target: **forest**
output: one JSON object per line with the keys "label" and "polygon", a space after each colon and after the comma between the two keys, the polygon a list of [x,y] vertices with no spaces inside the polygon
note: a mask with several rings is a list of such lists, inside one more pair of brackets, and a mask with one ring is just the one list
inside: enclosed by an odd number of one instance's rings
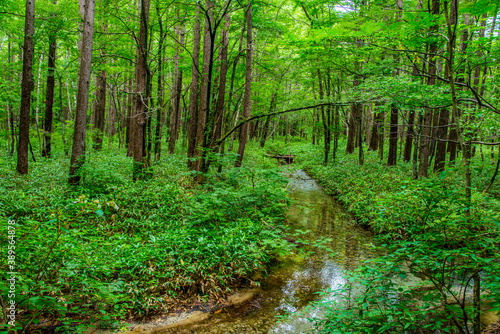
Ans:
{"label": "forest", "polygon": [[[0,137],[1,331],[6,333],[105,332],[149,331],[168,333],[468,333],[500,333],[500,90],[499,0],[0,0]],[[201,309],[205,317],[196,325],[164,320]],[[247,301],[235,303],[235,294],[250,293]],[[293,307],[272,304],[272,298],[293,303]],[[303,284],[291,293],[285,287]]]}

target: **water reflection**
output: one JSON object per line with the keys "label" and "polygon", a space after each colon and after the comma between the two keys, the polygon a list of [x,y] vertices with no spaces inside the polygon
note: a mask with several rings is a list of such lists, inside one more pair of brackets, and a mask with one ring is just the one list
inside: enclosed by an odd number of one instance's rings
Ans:
{"label": "water reflection", "polygon": [[[303,171],[296,171],[291,175],[289,188],[295,203],[290,209],[287,215],[287,222],[292,232],[297,231],[311,231],[306,234],[299,233],[295,238],[313,242],[317,241],[321,238],[329,238],[333,240],[323,244],[337,253],[333,257],[326,251],[315,248],[313,254],[305,258],[295,254],[288,254],[262,284],[262,288],[252,301],[225,310],[212,316],[204,322],[181,329],[177,328],[163,333],[301,333],[310,332],[313,327],[308,318],[321,317],[322,308],[306,307],[310,302],[319,299],[317,292],[325,288],[335,289],[345,284],[345,270],[352,270],[362,261],[369,257],[373,257],[372,250],[369,244],[373,239],[370,233],[358,227],[334,200],[324,192],[320,186]],[[276,315],[284,315],[296,313],[278,324]],[[330,300],[335,300],[333,295],[321,296]]]}

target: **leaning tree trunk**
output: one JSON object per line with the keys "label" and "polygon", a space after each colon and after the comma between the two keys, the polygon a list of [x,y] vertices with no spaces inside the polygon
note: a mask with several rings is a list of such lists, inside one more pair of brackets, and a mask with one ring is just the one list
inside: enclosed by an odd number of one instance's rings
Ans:
{"label": "leaning tree trunk", "polygon": [[[251,111],[251,89],[252,71],[251,67],[252,59],[252,4],[250,0],[247,7],[246,19],[247,23],[247,42],[246,61],[245,84],[245,88],[243,106],[243,118],[246,119],[250,117]],[[245,123],[241,128],[239,145],[238,152],[239,156],[235,164],[236,167],[241,167],[245,149],[248,138],[249,123]]]}
{"label": "leaning tree trunk", "polygon": [[[46,99],[45,119],[44,124],[44,140],[43,145],[42,156],[49,158],[51,155],[51,140],[53,117],[54,90],[55,84],[55,71],[56,49],[56,39],[54,34],[49,37],[50,38],[48,60],[48,74],[47,78]],[[62,113],[62,109],[60,112]]]}
{"label": "leaning tree trunk", "polygon": [[19,174],[28,174],[28,153],[30,116],[31,98],[32,71],[33,49],[34,22],[35,10],[35,0],[26,0],[25,25],[25,31],[23,51],[23,71],[22,82],[21,103],[19,127],[18,155],[17,170]]}
{"label": "leaning tree trunk", "polygon": [[86,119],[87,115],[89,91],[91,74],[91,68],[93,41],[95,6],[95,0],[86,0],[84,19],[83,35],[82,39],[79,76],[77,98],[76,114],[74,127],[72,153],[68,180],[70,184],[79,184],[80,180],[80,176],[77,172],[84,164],[86,125]]}

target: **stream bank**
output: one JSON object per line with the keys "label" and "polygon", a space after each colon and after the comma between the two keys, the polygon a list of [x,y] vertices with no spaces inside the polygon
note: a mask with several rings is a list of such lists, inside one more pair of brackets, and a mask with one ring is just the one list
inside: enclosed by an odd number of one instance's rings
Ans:
{"label": "stream bank", "polygon": [[[263,280],[258,288],[242,290],[233,296],[233,305],[213,312],[199,312],[184,313],[177,317],[161,320],[156,323],[142,324],[131,327],[129,333],[147,332],[156,333],[300,333],[313,328],[307,318],[321,316],[316,312],[302,314],[298,312],[311,302],[319,299],[317,292],[329,288],[334,289],[345,282],[344,272],[353,269],[366,259],[375,256],[371,243],[373,239],[371,232],[359,227],[334,199],[326,194],[318,184],[303,171],[299,170],[291,174],[288,189],[294,202],[287,214],[288,235],[295,235],[290,241],[295,243],[316,244],[320,241],[322,247],[297,247],[295,252],[282,256],[267,278]],[[278,318],[296,312],[300,314],[289,317],[278,323]]]}

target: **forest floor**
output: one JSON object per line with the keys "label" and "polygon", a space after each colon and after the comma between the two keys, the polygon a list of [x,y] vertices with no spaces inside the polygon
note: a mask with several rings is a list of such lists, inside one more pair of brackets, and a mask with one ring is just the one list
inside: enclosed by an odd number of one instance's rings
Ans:
{"label": "forest floor", "polygon": [[[450,252],[459,252],[464,257],[491,252],[498,256],[498,233],[500,217],[500,182],[496,182],[487,195],[482,191],[493,173],[494,164],[477,154],[473,162],[473,202],[471,206],[463,201],[463,171],[460,165],[423,180],[411,180],[411,165],[403,163],[390,167],[379,161],[375,152],[368,152],[363,166],[357,165],[357,155],[339,154],[336,163],[322,165],[322,148],[299,142],[290,144],[269,141],[264,151],[255,143],[249,144],[243,168],[230,168],[235,155],[227,155],[223,160],[213,162],[224,166],[222,174],[213,173],[205,175],[206,182],[201,185],[194,182],[194,175],[186,168],[184,154],[166,155],[154,165],[154,175],[148,180],[133,182],[131,178],[131,161],[122,151],[88,152],[80,187],[67,186],[68,158],[56,155],[51,159],[30,163],[30,175],[21,177],[15,173],[15,158],[1,156],[0,174],[5,175],[0,181],[0,217],[15,221],[17,284],[19,322],[25,328],[35,328],[50,319],[52,329],[82,329],[97,322],[102,327],[119,329],[120,321],[143,321],[168,312],[207,307],[215,310],[231,302],[229,298],[238,288],[258,286],[280,254],[286,253],[293,245],[287,241],[283,221],[289,202],[286,189],[287,180],[267,152],[296,155],[296,168],[303,168],[341,201],[359,222],[368,226],[379,235],[379,240],[395,257],[378,265],[384,276],[415,251],[438,255],[426,259],[441,265]],[[485,275],[497,272],[498,263],[489,261],[490,255],[464,267],[480,266]],[[405,311],[409,318],[401,318],[404,324],[420,325],[429,314],[418,314]],[[483,285],[489,291],[500,291],[499,280]],[[3,279],[0,289],[5,296],[9,288]],[[7,225],[2,223],[0,234],[7,235]],[[324,328],[331,330],[332,323],[325,319]],[[2,257],[1,268],[7,268],[7,258]],[[470,217],[463,223],[465,209]],[[404,242],[410,239],[415,240],[411,246]],[[450,278],[457,274],[450,269]],[[329,320],[339,315],[332,313]]]}
{"label": "forest floor", "polygon": [[[243,168],[223,168],[223,174],[206,174],[206,182],[201,185],[194,182],[194,175],[186,168],[184,154],[166,155],[154,166],[154,176],[148,180],[133,182],[131,178],[131,160],[121,151],[103,153],[94,151],[88,152],[80,187],[67,186],[68,162],[62,155],[30,164],[30,172],[26,177],[15,174],[15,158],[2,156],[0,187],[0,214],[3,219],[15,221],[18,321],[24,328],[34,328],[50,319],[53,329],[73,328],[99,322],[106,327],[115,327],[119,319],[146,319],[165,312],[206,304],[228,303],[228,297],[239,287],[251,287],[259,284],[255,277],[265,275],[275,259],[291,247],[284,238],[283,221],[288,202],[285,188],[287,181],[269,158],[263,156],[262,151],[249,149]],[[7,224],[1,224],[0,233],[7,236]],[[8,287],[4,279],[1,286],[3,295],[7,293]],[[2,268],[7,268],[7,258],[2,256]],[[231,161],[225,160],[219,162],[228,167]]]}

